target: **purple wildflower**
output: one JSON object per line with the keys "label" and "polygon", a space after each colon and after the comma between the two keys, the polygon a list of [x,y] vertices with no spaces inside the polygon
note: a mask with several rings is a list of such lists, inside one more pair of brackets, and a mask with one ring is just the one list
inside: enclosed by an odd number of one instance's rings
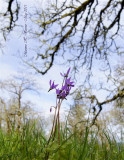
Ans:
{"label": "purple wildflower", "polygon": [[49,83],[50,85],[50,90],[49,88],[48,92],[53,89],[57,87],[58,85],[59,84],[55,85],[53,80],[53,84],[52,82],[51,79]]}
{"label": "purple wildflower", "polygon": [[74,84],[73,83],[75,82],[71,81],[73,82],[69,81],[72,79],[70,78],[69,78],[65,80],[65,82],[67,85],[68,86],[74,87]]}
{"label": "purple wildflower", "polygon": [[66,99],[66,97],[69,93],[71,89],[71,84],[70,86],[65,83],[64,87],[63,85],[62,87],[59,91],[59,89],[56,89],[57,98],[62,99]]}
{"label": "purple wildflower", "polygon": [[56,94],[59,95],[61,91],[58,89],[56,89]]}
{"label": "purple wildflower", "polygon": [[68,72],[63,74],[61,73],[60,72],[61,76],[62,76],[67,78],[69,74],[71,68],[70,68],[66,71]]}
{"label": "purple wildflower", "polygon": [[61,99],[65,99],[66,95],[66,91],[64,90],[62,90],[56,89],[57,98]]}
{"label": "purple wildflower", "polygon": [[66,92],[64,90],[61,94],[60,92],[60,98],[65,99],[66,95]]}
{"label": "purple wildflower", "polygon": [[[69,68],[66,73],[62,74],[63,73],[59,73],[64,77],[65,77],[64,81],[64,85],[62,85],[61,89],[56,89],[56,94],[58,99],[66,99],[66,97],[69,93],[72,87],[74,87],[74,83],[75,82],[71,81],[71,76],[69,79],[68,77],[70,70],[70,68]],[[50,81],[49,84],[50,82],[50,87],[49,91],[57,87],[58,85],[59,84],[55,85],[53,80],[53,84],[51,80]]]}

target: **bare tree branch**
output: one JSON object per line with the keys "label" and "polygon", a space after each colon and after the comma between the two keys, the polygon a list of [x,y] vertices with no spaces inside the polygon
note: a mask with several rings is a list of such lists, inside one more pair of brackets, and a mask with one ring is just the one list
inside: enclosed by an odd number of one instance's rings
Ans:
{"label": "bare tree branch", "polygon": [[111,0],[107,0],[104,4],[99,0],[85,0],[84,2],[78,1],[72,1],[68,4],[66,0],[61,3],[56,5],[56,3],[46,9],[36,10],[36,19],[34,15],[33,21],[41,30],[34,32],[35,37],[40,40],[41,53],[36,53],[36,58],[34,61],[39,64],[38,66],[28,60],[27,64],[39,73],[43,75],[48,72],[53,65],[57,56],[65,55],[67,51],[64,50],[69,50],[70,54],[69,58],[65,60],[65,64],[68,60],[69,63],[76,64],[75,67],[79,67],[78,63],[80,60],[80,67],[86,65],[89,70],[91,70],[93,63],[93,59],[103,59],[106,61],[107,69],[111,71],[111,67],[109,63],[108,56],[109,54],[117,52],[117,54],[120,50],[120,45],[118,45],[116,40],[118,36],[121,40],[120,34],[124,27],[122,20],[123,12],[124,0],[119,0],[115,1]]}

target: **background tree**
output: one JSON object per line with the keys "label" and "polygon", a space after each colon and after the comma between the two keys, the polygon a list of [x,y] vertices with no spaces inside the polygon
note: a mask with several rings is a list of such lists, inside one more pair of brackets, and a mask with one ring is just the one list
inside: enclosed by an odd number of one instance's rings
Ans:
{"label": "background tree", "polygon": [[124,123],[124,65],[122,64],[118,64],[118,66],[116,66],[115,71],[115,78],[113,79],[114,85],[115,83],[117,85],[117,89],[119,93],[123,95],[122,97],[118,97],[118,99],[116,99],[113,103],[113,108],[109,113],[109,114],[111,117],[111,122],[117,129],[116,133],[117,132],[123,131]]}
{"label": "background tree", "polygon": [[[2,125],[4,126],[5,129],[5,126],[7,131],[9,134],[11,129],[9,128],[11,128],[9,118],[6,104],[2,98],[0,98],[0,108],[1,112],[0,115],[1,125],[0,123],[1,126],[0,126],[2,130]],[[4,124],[3,122],[4,120]],[[5,123],[6,123],[6,124],[5,125]]]}
{"label": "background tree", "polygon": [[1,82],[1,88],[7,91],[13,95],[14,96],[9,103],[9,107],[7,113],[8,111],[8,116],[10,116],[12,117],[12,114],[15,122],[15,116],[19,117],[18,118],[17,130],[19,131],[19,130],[21,126],[21,120],[25,114],[25,112],[27,112],[30,107],[30,103],[28,102],[24,104],[22,101],[23,95],[25,92],[31,90],[29,91],[34,91],[38,93],[36,90],[36,87],[34,82],[32,80],[32,83],[29,79],[25,78],[18,77],[14,77],[14,79],[7,80],[3,82]]}
{"label": "background tree", "polygon": [[86,111],[86,106],[79,104],[75,104],[75,106],[73,106],[70,110],[68,115],[67,120],[69,127],[70,131],[73,133],[78,132],[80,136],[81,135],[84,135],[84,132],[87,124]]}

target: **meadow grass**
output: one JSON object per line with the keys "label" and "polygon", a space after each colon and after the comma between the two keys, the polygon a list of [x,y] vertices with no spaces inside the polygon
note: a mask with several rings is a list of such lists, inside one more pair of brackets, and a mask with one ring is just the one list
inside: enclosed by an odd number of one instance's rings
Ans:
{"label": "meadow grass", "polygon": [[117,142],[112,134],[107,132],[102,132],[104,138],[100,139],[99,136],[98,132],[91,131],[91,130],[86,127],[86,128],[83,135],[80,135],[77,130],[75,133],[70,133],[68,128],[67,127],[63,130],[60,131],[60,144],[58,144],[58,142],[57,135],[54,140],[53,142],[52,140],[48,143],[43,131],[41,130],[36,130],[35,125],[31,127],[27,124],[20,133],[19,133],[15,131],[14,130],[9,133],[6,133],[1,130],[0,131],[0,160],[124,160],[124,143],[122,142]]}

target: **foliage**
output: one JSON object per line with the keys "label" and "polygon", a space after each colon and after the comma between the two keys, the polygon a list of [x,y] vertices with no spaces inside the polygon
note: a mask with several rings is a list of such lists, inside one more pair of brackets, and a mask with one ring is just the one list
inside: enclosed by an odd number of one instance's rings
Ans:
{"label": "foliage", "polygon": [[21,133],[19,135],[17,131],[13,131],[9,134],[4,133],[1,129],[0,132],[0,159],[5,160],[22,160],[22,159],[26,160],[30,159],[31,160],[40,160],[38,159],[46,160],[46,153],[49,153],[49,160],[81,160],[112,160],[110,159],[117,160],[123,160],[124,158],[124,145],[123,141],[121,142],[117,142],[113,136],[112,138],[112,134],[104,131],[101,133],[104,135],[104,139],[100,141],[97,136],[98,134],[97,132],[93,132],[91,129],[85,128],[85,133],[83,137],[79,135],[78,131],[73,134],[69,134],[67,135],[68,130],[67,126],[64,131],[61,130],[61,142],[59,146],[56,140],[48,144],[47,146],[47,140],[42,130],[38,131],[35,127],[35,123],[31,127],[28,122],[27,124],[23,129]]}

